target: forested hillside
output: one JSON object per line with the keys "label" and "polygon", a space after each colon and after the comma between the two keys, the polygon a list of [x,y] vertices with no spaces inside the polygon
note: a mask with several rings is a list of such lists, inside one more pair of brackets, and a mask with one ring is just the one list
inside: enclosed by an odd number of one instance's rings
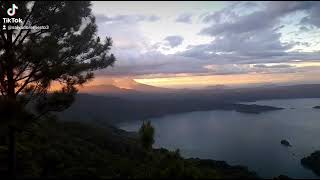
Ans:
{"label": "forested hillside", "polygon": [[[254,173],[247,170],[247,168],[239,166],[230,166],[222,161],[191,159],[185,159],[180,156],[179,151],[171,152],[165,149],[153,149],[149,151],[144,150],[140,145],[139,141],[135,133],[130,133],[108,126],[102,128],[98,128],[91,125],[72,122],[59,122],[53,119],[41,123],[40,126],[33,126],[32,132],[24,131],[17,135],[17,177],[91,177],[114,178],[124,177],[125,178],[183,177],[204,178],[231,178],[233,177],[254,178],[258,177]],[[2,178],[7,172],[6,156],[7,150],[7,146],[5,142],[1,142],[1,170]]]}

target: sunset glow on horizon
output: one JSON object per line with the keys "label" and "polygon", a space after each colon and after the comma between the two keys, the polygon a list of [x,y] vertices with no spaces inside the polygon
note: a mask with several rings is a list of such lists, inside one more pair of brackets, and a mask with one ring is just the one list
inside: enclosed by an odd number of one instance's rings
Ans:
{"label": "sunset glow on horizon", "polygon": [[94,2],[92,4],[92,10],[97,20],[99,37],[111,36],[113,40],[113,46],[110,51],[115,54],[117,60],[114,67],[105,69],[96,73],[96,78],[84,86],[112,85],[120,88],[133,89],[135,82],[158,87],[177,88],[200,88],[215,85],[239,86],[254,84],[283,84],[320,83],[320,24],[318,20],[320,9],[319,3],[307,2],[199,2],[194,1],[188,2],[126,2],[127,6],[123,6],[122,2]]}
{"label": "sunset glow on horizon", "polygon": [[174,88],[204,88],[210,86],[219,85],[236,86],[257,84],[264,83],[268,84],[287,83],[294,81],[298,83],[309,83],[313,80],[315,83],[320,81],[320,77],[315,76],[315,73],[309,73],[310,79],[309,77],[309,82],[305,81],[305,74],[282,74],[279,76],[272,74],[251,74],[231,75],[199,76],[177,77],[156,78],[144,79],[135,79],[137,82],[150,85],[159,87]]}

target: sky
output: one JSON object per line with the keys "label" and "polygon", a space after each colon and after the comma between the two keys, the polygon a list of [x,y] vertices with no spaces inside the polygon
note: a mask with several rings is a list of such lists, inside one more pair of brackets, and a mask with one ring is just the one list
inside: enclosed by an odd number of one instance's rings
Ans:
{"label": "sky", "polygon": [[96,77],[91,84],[105,84],[111,80],[132,79],[138,82],[155,86],[173,88],[200,88],[215,85],[225,85],[234,86],[238,85],[290,83],[294,84],[309,83],[320,83],[320,2],[270,2],[266,1],[252,2],[184,1],[157,1],[153,2],[143,1],[92,1],[92,12],[95,16],[98,27],[98,36],[103,37],[111,37],[113,41],[112,53],[116,56],[117,60],[114,66],[96,72]]}

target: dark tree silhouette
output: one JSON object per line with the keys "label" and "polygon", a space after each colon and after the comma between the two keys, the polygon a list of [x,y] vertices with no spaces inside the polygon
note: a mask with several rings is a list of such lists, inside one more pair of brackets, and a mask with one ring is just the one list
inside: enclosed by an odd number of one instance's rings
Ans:
{"label": "dark tree silhouette", "polygon": [[154,127],[152,126],[150,121],[145,122],[144,120],[143,123],[140,129],[139,130],[140,141],[144,149],[148,150],[152,149],[152,146],[154,142]]}
{"label": "dark tree silhouette", "polygon": [[[95,18],[91,13],[90,2],[84,1],[71,2],[53,1],[49,2],[31,1],[0,1],[0,10],[1,16],[0,27],[0,107],[1,127],[5,127],[9,124],[9,171],[12,178],[16,177],[16,170],[15,133],[17,128],[22,129],[25,125],[30,124],[50,112],[55,111],[62,111],[71,105],[77,92],[77,86],[82,85],[94,77],[93,71],[111,66],[115,61],[115,57],[109,51],[112,44],[111,38],[106,38],[105,42],[101,42],[100,38],[96,35],[97,27],[95,23]],[[4,24],[2,18],[12,18],[5,13],[12,7],[13,2],[18,8],[13,18],[21,18],[22,22]],[[39,26],[50,27],[47,29],[14,29],[4,28],[10,26]],[[58,89],[53,92],[49,91],[53,83],[59,84]],[[34,107],[26,111],[31,105]],[[2,134],[6,131],[0,130]]]}
{"label": "dark tree silhouette", "polygon": [[[0,88],[2,104],[9,109],[8,104],[18,110],[23,111],[28,103],[35,105],[34,115],[41,116],[52,111],[61,111],[70,106],[73,101],[79,85],[81,85],[94,77],[93,71],[113,65],[115,58],[109,51],[112,44],[111,38],[106,38],[103,43],[96,34],[97,28],[95,22],[95,18],[91,13],[90,2],[84,1],[71,2],[53,1],[49,2],[11,1],[0,1],[0,8],[1,16],[8,17],[5,12],[14,3],[19,7],[14,18],[22,18],[24,22],[9,25],[40,26],[49,26],[49,29],[35,29],[7,30],[0,29]],[[2,112],[8,120],[12,121],[20,118],[15,111],[9,112],[3,110]],[[54,82],[59,84],[59,89],[51,93],[50,88]],[[5,25],[1,19],[0,28]]]}

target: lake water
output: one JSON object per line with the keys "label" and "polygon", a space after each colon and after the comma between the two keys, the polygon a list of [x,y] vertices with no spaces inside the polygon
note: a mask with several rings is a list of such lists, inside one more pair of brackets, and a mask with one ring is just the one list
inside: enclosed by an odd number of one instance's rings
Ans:
{"label": "lake water", "polygon": [[[155,135],[155,147],[164,147],[173,150],[179,148],[183,157],[195,157],[219,160],[223,160],[232,165],[243,165],[248,166],[250,170],[256,171],[260,177],[269,178],[282,174],[294,178],[319,178],[310,170],[303,168],[300,163],[300,159],[316,150],[320,150],[320,109],[313,109],[312,107],[320,104],[320,99],[289,99],[287,100],[270,100],[253,102],[248,104],[268,105],[287,108],[286,109],[277,111],[266,112],[259,114],[246,114],[233,111],[203,111],[169,115],[159,118],[150,119],[156,130]],[[120,128],[130,131],[137,131],[142,122],[135,122],[133,123],[124,123],[119,125]],[[287,139],[292,145],[292,147],[286,147],[280,144],[281,139]]]}

